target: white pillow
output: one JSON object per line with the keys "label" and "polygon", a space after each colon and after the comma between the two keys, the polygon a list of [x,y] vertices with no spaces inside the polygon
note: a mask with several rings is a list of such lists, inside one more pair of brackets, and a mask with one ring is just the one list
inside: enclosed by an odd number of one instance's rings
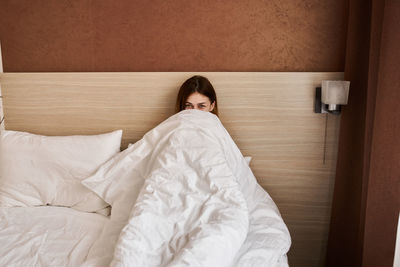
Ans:
{"label": "white pillow", "polygon": [[81,184],[81,180],[85,179],[96,171],[98,167],[108,160],[120,150],[122,130],[119,130],[104,134],[87,136],[43,136],[22,132],[3,130],[1,134],[0,145],[0,207],[31,206],[49,205],[71,207],[82,211],[93,212],[100,210],[108,206],[102,199]]}

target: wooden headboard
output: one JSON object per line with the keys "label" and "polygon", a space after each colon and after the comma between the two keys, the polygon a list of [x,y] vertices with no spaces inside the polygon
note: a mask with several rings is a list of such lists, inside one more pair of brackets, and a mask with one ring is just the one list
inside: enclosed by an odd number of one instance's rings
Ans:
{"label": "wooden headboard", "polygon": [[315,87],[320,86],[322,80],[330,80],[343,79],[343,73],[284,73],[214,72],[204,73],[166,72],[144,73],[0,73],[0,80],[2,88],[6,129],[24,131],[47,135],[97,134],[117,129],[124,129],[122,148],[139,139],[149,130],[174,113],[175,100],[180,84],[196,73],[209,78],[217,92],[221,120],[245,156],[253,156],[251,167],[260,184],[268,191],[277,204],[291,233],[293,244],[288,256],[292,266],[322,266],[324,261],[329,224],[340,116],[313,113]]}

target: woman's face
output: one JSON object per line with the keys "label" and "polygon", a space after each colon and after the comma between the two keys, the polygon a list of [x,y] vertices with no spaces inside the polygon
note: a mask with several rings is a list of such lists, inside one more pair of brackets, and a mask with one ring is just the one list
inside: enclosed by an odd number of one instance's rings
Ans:
{"label": "woman's face", "polygon": [[210,112],[211,111],[214,109],[214,103],[211,103],[209,98],[206,96],[197,92],[193,93],[192,93],[187,99],[185,103],[185,110],[190,109],[196,109],[198,110]]}

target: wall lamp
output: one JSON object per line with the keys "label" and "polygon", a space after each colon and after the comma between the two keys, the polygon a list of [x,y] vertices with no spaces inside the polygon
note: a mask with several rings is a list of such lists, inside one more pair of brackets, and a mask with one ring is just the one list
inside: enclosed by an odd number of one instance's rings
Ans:
{"label": "wall lamp", "polygon": [[316,87],[315,101],[315,105],[314,109],[315,113],[325,113],[340,114],[341,109],[341,105],[346,105],[348,101],[348,98],[350,82],[348,81],[337,81],[323,80],[321,87]]}

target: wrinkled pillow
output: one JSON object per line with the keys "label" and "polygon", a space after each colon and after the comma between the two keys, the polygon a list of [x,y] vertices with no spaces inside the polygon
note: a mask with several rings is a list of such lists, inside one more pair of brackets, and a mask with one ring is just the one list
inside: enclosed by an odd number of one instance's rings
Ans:
{"label": "wrinkled pillow", "polygon": [[96,135],[54,136],[44,136],[23,132],[4,130],[1,132],[0,145],[0,207],[31,206],[37,206],[48,205],[69,207],[79,210],[89,212],[104,210],[109,205],[94,193],[81,184],[81,181],[91,175],[105,162],[120,151],[122,129],[108,133]]}

